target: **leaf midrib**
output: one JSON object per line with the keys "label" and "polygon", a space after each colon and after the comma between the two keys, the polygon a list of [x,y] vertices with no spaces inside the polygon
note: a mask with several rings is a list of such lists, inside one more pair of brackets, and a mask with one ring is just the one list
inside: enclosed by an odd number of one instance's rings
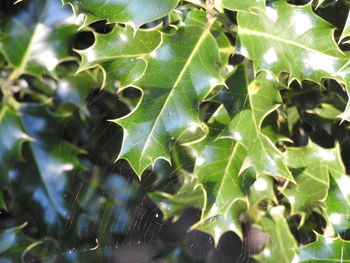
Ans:
{"label": "leaf midrib", "polygon": [[346,59],[346,57],[342,56],[343,57],[330,55],[301,44],[290,40],[286,39],[270,34],[254,30],[248,29],[241,27],[239,27],[238,30],[239,34],[254,35],[260,37],[268,38],[271,39],[291,45],[316,53],[328,56],[333,58],[340,59]]}
{"label": "leaf midrib", "polygon": [[154,138],[153,134],[159,120],[170,99],[172,96],[175,89],[182,79],[189,66],[193,59],[196,53],[200,47],[202,43],[210,32],[211,26],[214,21],[209,21],[203,31],[201,35],[193,49],[184,66],[180,72],[179,75],[176,80],[172,87],[170,92],[165,101],[162,107],[160,112],[157,117],[148,136],[143,148],[140,156],[139,169],[140,171],[140,166],[142,162],[143,157],[147,149],[150,142],[150,138]]}
{"label": "leaf midrib", "polygon": [[25,66],[27,63],[29,59],[31,47],[35,39],[35,36],[37,33],[39,23],[42,21],[44,13],[46,12],[48,1],[45,1],[45,4],[40,15],[38,19],[39,20],[35,22],[35,25],[29,41],[25,51],[23,55],[22,59],[17,69],[14,70],[11,74],[9,78],[11,80],[13,80],[17,78],[22,74],[24,73]]}
{"label": "leaf midrib", "polygon": [[[249,86],[249,85],[253,83],[249,83],[249,79],[247,70],[245,70],[247,92],[249,100],[249,105],[251,109],[251,113],[255,130],[257,135],[257,139],[263,150],[266,154],[266,157],[271,161],[275,163],[274,159],[271,157],[264,144],[262,140],[262,136],[266,136],[260,132],[259,128],[261,124],[262,120],[264,120],[268,115],[278,107],[278,104],[274,105],[268,110],[265,113],[262,117],[262,119],[258,124],[256,118],[256,117],[254,113],[255,109],[252,96],[252,92],[250,91]],[[285,178],[289,180],[293,180],[293,178],[291,174],[289,174],[289,178]],[[287,171],[289,171],[284,163],[283,163]],[[272,148],[273,147],[275,145],[271,144]],[[281,153],[280,156],[282,155]]]}

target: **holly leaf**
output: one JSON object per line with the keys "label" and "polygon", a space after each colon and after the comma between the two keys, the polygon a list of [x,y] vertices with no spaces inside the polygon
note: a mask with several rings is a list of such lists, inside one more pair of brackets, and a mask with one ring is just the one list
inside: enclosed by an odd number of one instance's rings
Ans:
{"label": "holly leaf", "polygon": [[180,175],[182,181],[182,185],[178,191],[173,195],[163,192],[153,192],[148,195],[153,201],[157,203],[160,208],[161,209],[165,219],[173,216],[176,218],[188,207],[195,207],[199,209],[202,209],[204,205],[204,198],[203,191],[198,185],[197,178],[188,172],[182,171]]}
{"label": "holly leaf", "polygon": [[260,201],[265,200],[271,200],[277,203],[277,201],[276,197],[274,193],[274,187],[273,178],[270,176],[262,176],[257,179],[254,182],[250,187],[249,198],[249,202],[251,207],[257,205]]}
{"label": "holly leaf", "polygon": [[[287,72],[290,74],[289,83],[294,79],[300,81],[304,79],[308,79],[316,82],[320,82],[322,78],[337,78],[339,81],[348,83],[348,59],[335,43],[333,36],[334,28],[315,14],[312,9],[311,2],[303,6],[297,6],[291,5],[283,1],[275,1],[263,11],[257,9],[256,13],[240,12],[237,17],[238,23],[238,34],[240,50],[243,55],[253,60],[255,71],[263,69],[271,71],[277,76],[282,72]],[[349,109],[346,108],[344,115],[338,116],[344,119],[348,119]]]}
{"label": "holly leaf", "polygon": [[[18,248],[24,245],[29,239],[30,238],[25,238],[22,232],[23,228],[28,224],[26,223],[22,224],[22,225],[15,227],[2,230],[0,230],[0,255],[9,250],[14,248],[16,247]],[[1,260],[1,256],[0,256],[0,260]]]}
{"label": "holly leaf", "polygon": [[26,156],[26,161],[18,164],[15,169],[11,174],[13,186],[16,190],[15,197],[19,205],[33,208],[28,211],[27,217],[35,218],[35,222],[43,222],[36,227],[45,227],[44,232],[49,230],[58,233],[63,221],[70,219],[70,207],[75,204],[72,199],[74,197],[70,187],[74,179],[70,176],[74,172],[78,174],[82,171],[82,167],[77,157],[81,150],[60,138],[58,131],[58,121],[47,109],[46,105],[27,104],[22,104],[20,108],[21,114],[21,118],[25,131],[33,140],[25,145],[24,150],[24,156]]}
{"label": "holly leaf", "polygon": [[248,201],[242,186],[242,177],[239,177],[247,151],[238,143],[230,139],[223,139],[215,140],[215,137],[209,138],[201,142],[196,146],[198,150],[194,171],[198,184],[202,187],[204,196],[204,204],[200,221],[195,224],[195,228],[206,231],[213,236],[216,243],[218,242],[221,235],[228,231],[234,231],[241,237],[243,236],[239,219],[240,214],[248,205]]}
{"label": "holly leaf", "polygon": [[10,182],[9,173],[14,166],[16,162],[23,159],[21,152],[23,142],[31,140],[30,138],[24,131],[19,115],[16,111],[1,103],[0,104],[0,158],[3,162],[0,162],[0,178],[2,183],[2,187],[6,186]]}
{"label": "holly leaf", "polygon": [[9,78],[13,80],[24,74],[28,74],[39,77],[44,74],[54,74],[53,70],[59,62],[76,59],[70,53],[70,40],[77,30],[78,26],[68,20],[73,16],[69,8],[62,8],[59,0],[34,0],[18,3],[19,12],[15,15],[9,17],[5,16],[1,25],[0,44],[0,50],[13,69],[13,71]]}
{"label": "holly leaf", "polygon": [[294,180],[283,159],[282,154],[271,141],[261,130],[261,125],[266,116],[277,108],[281,102],[281,98],[276,83],[268,72],[262,72],[257,76],[255,80],[251,81],[248,75],[250,71],[245,63],[232,75],[232,82],[235,86],[230,87],[230,93],[236,95],[234,100],[231,102],[236,113],[229,125],[221,132],[220,137],[224,137],[231,138],[237,141],[246,149],[248,158],[246,167],[253,166],[257,171],[258,176],[265,174],[282,177],[294,182]]}
{"label": "holly leaf", "polygon": [[332,170],[330,173],[330,183],[326,200],[324,201],[326,206],[325,211],[329,221],[337,232],[342,235],[346,234],[350,226],[349,214],[350,212],[350,177],[342,173]]}
{"label": "holly leaf", "polygon": [[329,170],[335,171],[344,172],[344,167],[341,160],[339,149],[338,147],[331,149],[326,149],[321,147],[314,143],[309,142],[307,146],[296,148],[289,147],[285,153],[284,152],[285,159],[289,167],[293,170],[293,174],[297,185],[290,185],[282,191],[288,198],[291,204],[291,214],[302,213],[309,213],[316,207],[318,207],[327,195],[329,186]]}
{"label": "holly leaf", "polygon": [[349,41],[350,40],[346,40],[344,39],[350,36],[350,13],[349,11],[347,18],[341,35],[339,39],[339,44],[340,42],[343,43],[348,43]]}
{"label": "holly leaf", "polygon": [[268,240],[264,248],[261,253],[255,256],[260,262],[282,263],[291,263],[295,255],[294,249],[297,248],[297,244],[293,236],[290,231],[288,224],[284,215],[285,211],[285,206],[278,206],[270,209],[267,215],[261,217],[257,224],[261,227],[262,231],[269,235]]}
{"label": "holly leaf", "polygon": [[161,43],[161,34],[155,30],[139,30],[135,33],[130,26],[123,27],[116,25],[113,30],[113,31],[108,34],[102,34],[94,33],[95,39],[95,43],[89,48],[82,50],[77,50],[78,53],[82,58],[78,72],[80,72],[96,66],[101,67],[103,74],[103,80],[102,87],[113,82],[113,81],[118,80],[121,88],[125,87],[134,83],[142,77],[146,69],[146,62],[144,57],[150,54]]}
{"label": "holly leaf", "polygon": [[69,67],[64,71],[57,73],[59,77],[55,87],[55,91],[54,96],[57,107],[57,112],[60,114],[67,114],[63,116],[71,116],[73,111],[68,108],[72,105],[80,110],[80,112],[87,116],[89,115],[88,108],[86,102],[86,100],[91,92],[98,86],[99,79],[95,71],[90,71],[82,72],[76,76],[73,71],[76,71]]}
{"label": "holly leaf", "polygon": [[310,244],[296,250],[298,254],[293,261],[298,262],[313,263],[330,262],[350,262],[350,242],[342,240],[340,237],[334,238],[327,238],[317,234],[317,240]]}
{"label": "holly leaf", "polygon": [[198,130],[203,130],[197,111],[194,111],[207,96],[212,89],[223,81],[218,69],[220,58],[218,46],[210,32],[212,21],[208,21],[205,27],[193,26],[182,27],[172,35],[165,35],[160,46],[147,57],[148,66],[144,76],[134,84],[141,87],[142,95],[141,101],[135,110],[130,114],[114,121],[123,127],[124,131],[123,145],[118,158],[126,158],[139,177],[146,168],[160,158],[169,160],[169,151],[173,142],[181,137],[185,131],[194,134]]}
{"label": "holly leaf", "polygon": [[78,0],[63,0],[63,4],[70,4],[74,10],[76,14],[84,14],[85,18],[84,25],[87,25],[95,21],[105,19],[110,23],[124,23],[129,25],[134,28],[135,31],[142,25],[165,16],[178,5],[179,0],[131,0],[133,1],[125,0],[101,0],[97,1],[93,0],[86,0],[82,1]]}
{"label": "holly leaf", "polygon": [[208,217],[206,221],[201,220],[192,226],[191,229],[196,229],[205,232],[209,234],[213,237],[215,243],[217,246],[222,235],[229,231],[233,231],[243,240],[243,235],[242,233],[240,217],[247,208],[247,201],[239,199],[228,209],[226,214],[217,214],[212,217]]}
{"label": "holly leaf", "polygon": [[243,1],[235,0],[220,0],[215,2],[215,5],[221,7],[234,11],[250,12],[254,12],[255,9],[259,9],[264,10],[266,5],[265,0],[247,0]]}
{"label": "holly leaf", "polygon": [[325,103],[321,103],[319,106],[311,110],[306,110],[307,113],[309,113],[317,115],[327,120],[335,120],[341,113],[341,111],[333,105],[331,104]]}

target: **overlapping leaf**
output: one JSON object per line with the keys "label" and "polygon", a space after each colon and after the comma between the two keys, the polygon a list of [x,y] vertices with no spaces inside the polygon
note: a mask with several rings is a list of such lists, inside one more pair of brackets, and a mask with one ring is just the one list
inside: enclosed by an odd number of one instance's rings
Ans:
{"label": "overlapping leaf", "polygon": [[215,5],[217,5],[230,10],[237,11],[250,12],[254,12],[255,9],[259,9],[264,10],[265,8],[265,0],[247,0],[243,1],[235,0],[220,0],[215,2]]}
{"label": "overlapping leaf", "polygon": [[290,79],[296,79],[301,80],[307,78],[319,82],[322,77],[332,77],[347,61],[347,59],[337,46],[332,36],[333,30],[329,24],[313,13],[310,5],[302,6],[293,6],[282,1],[275,1],[272,5],[267,8],[266,12],[258,11],[258,14],[246,13],[239,13],[238,18],[239,34],[239,40],[242,54],[252,58],[254,62],[254,66],[257,70],[262,69],[272,70],[277,76],[281,72],[287,72],[291,74]]}
{"label": "overlapping leaf", "polygon": [[169,149],[174,140],[179,139],[184,131],[193,132],[202,129],[197,112],[194,111],[214,87],[223,82],[218,65],[220,61],[219,48],[210,32],[212,21],[208,21],[205,27],[191,25],[180,29],[172,35],[165,35],[161,44],[147,59],[147,69],[143,77],[135,83],[142,88],[143,94],[141,101],[135,111],[123,118],[115,121],[124,128],[123,146],[119,158],[127,159],[139,177],[144,170],[158,158],[169,159]]}
{"label": "overlapping leaf", "polygon": [[248,153],[248,157],[247,164],[253,166],[257,170],[258,176],[265,174],[282,177],[292,181],[294,180],[283,159],[282,154],[274,145],[268,137],[261,132],[261,123],[268,114],[277,108],[281,100],[275,81],[271,77],[268,73],[264,72],[258,75],[256,80],[250,81],[248,69],[246,65],[242,65],[235,73],[232,77],[235,81],[233,82],[235,86],[231,88],[231,92],[235,95],[235,99],[231,102],[237,111],[227,128],[224,129],[220,136],[234,139],[244,146]]}
{"label": "overlapping leaf", "polygon": [[315,263],[328,262],[350,262],[350,242],[342,240],[340,237],[334,238],[326,238],[320,235],[317,235],[317,240],[310,244],[301,248],[297,249],[298,254],[293,261],[298,262],[303,262],[307,263],[311,262]]}
{"label": "overlapping leaf", "polygon": [[182,181],[182,185],[176,194],[172,195],[162,192],[155,192],[150,194],[151,199],[156,202],[162,211],[166,219],[172,216],[176,218],[188,207],[195,207],[202,210],[205,201],[202,189],[198,186],[197,179],[193,175],[186,172],[182,172],[181,175]]}
{"label": "overlapping leaf", "polygon": [[78,0],[63,0],[63,3],[71,5],[74,9],[76,14],[85,14],[85,24],[87,25],[95,21],[105,19],[111,23],[117,22],[118,23],[124,23],[132,26],[135,30],[144,24],[166,16],[169,12],[177,6],[179,0],[150,0],[146,1],[142,0],[101,0],[97,1],[93,0],[86,0],[82,1]]}
{"label": "overlapping leaf", "polygon": [[79,27],[68,20],[73,16],[69,8],[61,8],[61,4],[59,0],[35,0],[22,2],[17,5],[19,9],[17,14],[9,17],[5,16],[2,22],[0,33],[0,50],[13,69],[10,79],[15,79],[23,74],[28,74],[36,76],[53,73],[55,67],[59,62],[75,58],[69,53],[70,41],[72,37],[76,32]]}
{"label": "overlapping leaf", "polygon": [[73,179],[68,175],[74,171],[78,172],[82,169],[76,154],[82,151],[61,139],[57,133],[58,122],[48,111],[46,105],[23,105],[21,108],[21,117],[24,128],[27,134],[33,139],[24,150],[26,158],[25,162],[18,164],[11,175],[14,187],[17,189],[15,197],[23,205],[32,207],[31,215],[41,219],[44,224],[44,226],[53,231],[59,231],[58,226],[62,226],[62,219],[68,219],[70,206],[75,204],[71,203],[70,197],[69,186]]}
{"label": "overlapping leaf", "polygon": [[350,13],[349,13],[343,29],[342,33],[340,37],[339,42],[347,43],[350,40],[345,41],[345,37],[346,38],[350,36]]}
{"label": "overlapping leaf", "polygon": [[289,229],[288,224],[284,215],[285,211],[284,206],[278,206],[270,209],[269,213],[265,216],[261,218],[257,224],[261,227],[263,232],[267,233],[269,235],[267,243],[261,253],[256,258],[261,262],[291,263],[295,255],[294,249],[297,248],[297,244]]}
{"label": "overlapping leaf", "polygon": [[[286,72],[290,73],[290,81],[294,79],[300,80],[309,79],[318,82],[323,78],[336,78],[347,81],[348,59],[340,50],[336,44],[333,37],[333,28],[325,21],[314,14],[311,8],[311,3],[304,6],[294,6],[289,4],[284,1],[275,1],[263,11],[258,10],[256,14],[243,12],[238,14],[238,34],[241,53],[254,61],[255,70],[265,69],[272,71],[276,76],[282,72]],[[346,109],[344,115],[340,116],[344,119],[348,118],[348,110]]]}
{"label": "overlapping leaf", "polygon": [[161,34],[155,30],[138,30],[135,35],[134,32],[130,26],[122,27],[117,25],[110,34],[99,34],[95,33],[95,43],[87,49],[79,51],[78,52],[82,58],[80,65],[79,72],[95,66],[98,66],[102,68],[104,78],[102,86],[110,84],[114,81],[118,80],[121,88],[134,83],[142,77],[146,69],[146,62],[144,58],[152,52],[160,44],[161,38]]}
{"label": "overlapping leaf", "polygon": [[202,147],[196,146],[200,148],[194,169],[194,173],[197,179],[197,183],[202,187],[205,201],[202,211],[201,219],[196,225],[197,228],[203,230],[212,234],[217,243],[222,234],[228,231],[233,231],[242,237],[242,233],[239,218],[240,213],[246,208],[248,201],[242,185],[242,177],[239,177],[247,151],[238,143],[229,139],[225,139],[215,140],[210,138],[201,142]]}
{"label": "overlapping leaf", "polygon": [[2,160],[0,163],[0,178],[4,187],[9,180],[8,177],[9,172],[13,167],[16,160],[21,159],[21,146],[24,141],[27,141],[31,138],[25,133],[21,123],[19,115],[15,111],[4,104],[0,104],[0,159]]}
{"label": "overlapping leaf", "polygon": [[26,252],[25,250],[35,241],[27,237],[23,233],[23,228],[28,224],[25,223],[16,227],[0,230],[0,261],[13,263],[21,261],[21,254]]}
{"label": "overlapping leaf", "polygon": [[306,147],[294,148],[288,148],[286,152],[284,153],[286,161],[289,167],[293,169],[294,177],[297,184],[286,188],[282,191],[288,198],[291,204],[292,209],[291,214],[306,212],[311,212],[316,207],[320,206],[320,202],[327,196],[329,185],[329,171],[334,171],[344,173],[344,169],[339,152],[339,148],[327,149],[321,147],[311,142]]}
{"label": "overlapping leaf", "polygon": [[350,226],[350,193],[349,189],[350,183],[350,177],[342,173],[335,171],[330,171],[330,184],[327,197],[325,201],[325,209],[328,219],[338,234],[346,235],[349,230]]}

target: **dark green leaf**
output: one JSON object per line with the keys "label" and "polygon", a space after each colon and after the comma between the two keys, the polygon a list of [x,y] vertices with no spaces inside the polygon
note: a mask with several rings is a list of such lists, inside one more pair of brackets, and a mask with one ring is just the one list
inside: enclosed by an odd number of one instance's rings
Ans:
{"label": "dark green leaf", "polygon": [[33,0],[17,4],[22,7],[16,15],[5,18],[1,25],[0,33],[0,50],[13,69],[10,79],[13,80],[24,74],[28,74],[36,76],[40,76],[44,74],[53,74],[54,67],[60,62],[75,59],[69,52],[70,40],[79,27],[68,20],[73,15],[67,8],[62,8],[60,0]]}
{"label": "dark green leaf", "polygon": [[263,72],[257,76],[256,80],[250,81],[248,69],[246,65],[242,65],[232,76],[236,81],[234,85],[231,89],[232,94],[235,94],[235,100],[231,102],[237,110],[232,120],[228,126],[219,136],[231,138],[239,142],[247,151],[248,155],[247,166],[252,166],[257,170],[258,176],[265,174],[282,177],[292,181],[294,180],[283,159],[282,153],[278,150],[268,137],[261,132],[261,125],[266,116],[277,108],[281,102],[281,98],[275,81],[269,73]]}
{"label": "dark green leaf", "polygon": [[140,178],[146,168],[160,158],[169,160],[169,150],[174,141],[180,138],[184,132],[194,133],[199,130],[204,130],[199,120],[198,113],[194,111],[214,87],[223,82],[218,69],[220,59],[218,47],[210,32],[212,21],[209,21],[204,28],[193,26],[183,27],[172,35],[165,35],[160,46],[148,56],[147,61],[148,65],[145,74],[136,84],[142,88],[143,95],[140,103],[133,113],[115,121],[124,128],[124,143],[119,158],[127,159]]}
{"label": "dark green leaf", "polygon": [[71,5],[74,9],[76,14],[85,14],[85,20],[84,24],[87,25],[95,21],[105,19],[111,23],[117,22],[118,23],[124,23],[132,26],[135,30],[144,24],[166,16],[169,12],[177,6],[179,0],[131,0],[133,1],[125,0],[101,0],[97,1],[93,0],[86,0],[82,1],[78,0],[63,0],[63,3]]}

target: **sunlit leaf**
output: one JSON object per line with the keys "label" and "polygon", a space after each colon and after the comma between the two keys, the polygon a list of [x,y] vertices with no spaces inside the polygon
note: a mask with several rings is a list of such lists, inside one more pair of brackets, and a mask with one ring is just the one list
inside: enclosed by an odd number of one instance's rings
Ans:
{"label": "sunlit leaf", "polygon": [[198,117],[198,113],[194,111],[214,87],[223,82],[218,69],[218,63],[220,59],[218,47],[210,32],[211,24],[210,20],[204,28],[192,26],[182,28],[172,35],[165,35],[161,45],[147,57],[148,66],[144,76],[135,84],[141,87],[143,94],[141,101],[137,108],[129,115],[115,121],[124,128],[124,141],[119,158],[127,159],[139,177],[146,168],[160,158],[169,159],[169,149],[174,140],[179,139],[185,131],[191,133],[203,129]]}
{"label": "sunlit leaf", "polygon": [[[314,13],[311,7],[311,2],[304,6],[295,6],[288,4],[283,1],[276,1],[270,6],[268,6],[265,12],[258,10],[256,14],[252,13],[242,12],[238,14],[238,35],[241,54],[248,57],[253,60],[255,70],[267,69],[271,71],[277,76],[282,72],[288,72],[290,75],[289,81],[295,79],[299,80],[308,79],[318,82],[323,78],[337,78],[342,81],[347,79],[348,59],[335,43],[333,36],[334,29],[327,22],[323,20]],[[342,118],[347,119],[346,113]]]}
{"label": "sunlit leaf", "polygon": [[317,240],[310,244],[301,248],[297,249],[298,255],[294,258],[295,262],[303,262],[307,263],[312,262],[312,263],[331,262],[350,262],[350,242],[342,240],[340,237],[334,238],[327,238],[317,234]]}
{"label": "sunlit leaf", "polygon": [[69,20],[73,13],[67,8],[62,8],[59,0],[35,0],[18,3],[17,5],[20,9],[16,15],[5,17],[2,21],[0,32],[0,50],[13,69],[10,79],[15,79],[24,74],[28,74],[36,76],[40,76],[44,74],[53,74],[54,67],[60,62],[75,59],[69,51],[71,39],[78,29],[78,25]]}
{"label": "sunlit leaf", "polygon": [[161,38],[161,34],[155,30],[138,30],[135,35],[130,25],[125,27],[116,26],[110,34],[99,34],[95,33],[95,43],[89,48],[79,51],[78,52],[82,58],[80,65],[79,72],[95,66],[100,66],[103,71],[104,78],[102,86],[104,86],[118,80],[121,87],[126,87],[126,86],[134,83],[142,77],[146,69],[146,62],[144,58],[152,52],[160,44]]}
{"label": "sunlit leaf", "polygon": [[179,1],[180,0],[150,0],[146,1],[142,0],[136,0],[132,1],[126,0],[114,0],[110,1],[106,0],[101,0],[97,1],[93,0],[86,0],[82,1],[78,0],[62,0],[66,4],[70,4],[74,9],[76,14],[85,14],[85,24],[87,25],[95,21],[105,19],[111,23],[117,22],[118,23],[124,23],[129,25],[136,29],[144,24],[166,16],[171,10],[175,8]]}
{"label": "sunlit leaf", "polygon": [[349,231],[350,225],[349,215],[350,211],[350,190],[349,192],[350,177],[342,173],[335,171],[330,171],[330,186],[328,190],[328,194],[324,204],[326,205],[325,209],[328,219],[333,226],[337,233],[342,234],[346,234],[346,231]]}
{"label": "sunlit leaf", "polygon": [[282,192],[287,196],[292,208],[291,212],[292,214],[306,212],[311,212],[315,207],[319,206],[321,201],[327,196],[329,184],[329,170],[344,172],[344,169],[339,152],[339,148],[329,149],[323,148],[310,141],[307,146],[298,148],[288,148],[286,152],[284,153],[288,166],[293,169],[293,174],[297,185],[290,185]]}
{"label": "sunlit leaf", "polygon": [[288,263],[292,262],[292,260],[295,254],[294,250],[297,246],[297,244],[289,229],[289,227],[285,217],[284,216],[285,210],[283,206],[278,206],[270,209],[269,214],[262,217],[257,224],[261,227],[263,232],[267,233],[269,235],[267,243],[261,252],[255,257],[261,262],[265,262]]}
{"label": "sunlit leaf", "polygon": [[217,243],[221,235],[228,231],[233,231],[242,237],[242,232],[239,220],[240,213],[244,210],[247,205],[247,200],[246,195],[242,187],[242,178],[239,177],[246,154],[245,149],[238,143],[229,139],[222,139],[218,140],[208,139],[200,143],[203,147],[197,146],[199,149],[194,170],[194,173],[197,179],[197,183],[202,187],[205,201],[200,221],[196,225],[198,229],[205,230],[214,237]]}
{"label": "sunlit leaf", "polygon": [[236,80],[234,86],[230,88],[230,92],[235,95],[235,99],[231,102],[235,107],[235,115],[229,125],[220,135],[222,137],[228,137],[233,139],[242,145],[247,149],[249,165],[253,166],[257,171],[258,175],[266,174],[283,177],[289,180],[294,181],[294,180],[283,159],[282,153],[277,149],[268,137],[261,132],[261,124],[265,117],[279,106],[281,100],[276,83],[273,79],[268,79],[272,76],[265,72],[258,75],[256,80],[251,81],[248,75],[249,73],[246,65],[242,65],[239,70],[236,71],[232,77]]}
{"label": "sunlit leaf", "polygon": [[255,9],[259,9],[264,10],[265,8],[265,0],[247,0],[243,1],[235,0],[220,0],[215,2],[215,5],[218,5],[224,8],[235,11],[252,12],[256,11],[255,10]]}

